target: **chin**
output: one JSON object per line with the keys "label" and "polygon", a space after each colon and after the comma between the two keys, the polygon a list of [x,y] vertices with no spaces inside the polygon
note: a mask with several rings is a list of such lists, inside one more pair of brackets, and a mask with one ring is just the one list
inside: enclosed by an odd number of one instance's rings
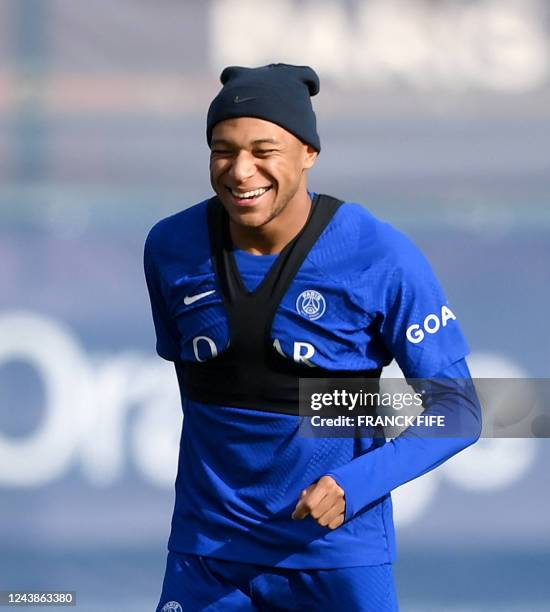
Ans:
{"label": "chin", "polygon": [[256,212],[233,211],[230,214],[230,218],[234,223],[243,227],[252,228],[260,228],[268,222],[270,218],[268,215],[263,215]]}

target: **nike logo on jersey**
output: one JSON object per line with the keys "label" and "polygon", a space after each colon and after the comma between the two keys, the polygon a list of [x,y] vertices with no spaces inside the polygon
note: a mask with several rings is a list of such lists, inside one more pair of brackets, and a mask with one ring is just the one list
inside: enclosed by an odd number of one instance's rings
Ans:
{"label": "nike logo on jersey", "polygon": [[190,305],[216,292],[214,291],[216,290],[211,290],[202,293],[191,296],[185,296],[183,301],[186,306]]}

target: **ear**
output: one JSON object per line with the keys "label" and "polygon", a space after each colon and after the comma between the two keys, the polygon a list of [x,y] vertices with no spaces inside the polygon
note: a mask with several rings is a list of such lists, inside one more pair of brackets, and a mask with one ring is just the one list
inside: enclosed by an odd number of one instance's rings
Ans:
{"label": "ear", "polygon": [[304,152],[304,158],[303,165],[304,169],[310,169],[315,164],[318,154],[318,152],[310,145],[306,145]]}

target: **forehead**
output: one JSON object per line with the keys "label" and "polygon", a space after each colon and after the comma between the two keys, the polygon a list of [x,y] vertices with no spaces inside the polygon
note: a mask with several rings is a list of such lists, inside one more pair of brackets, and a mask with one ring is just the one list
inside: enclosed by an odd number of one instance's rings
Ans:
{"label": "forehead", "polygon": [[295,136],[277,124],[262,119],[250,117],[239,117],[225,120],[220,122],[214,126],[212,133],[212,140],[225,140],[237,144],[245,145],[258,140],[270,140],[284,144],[295,142],[300,142]]}

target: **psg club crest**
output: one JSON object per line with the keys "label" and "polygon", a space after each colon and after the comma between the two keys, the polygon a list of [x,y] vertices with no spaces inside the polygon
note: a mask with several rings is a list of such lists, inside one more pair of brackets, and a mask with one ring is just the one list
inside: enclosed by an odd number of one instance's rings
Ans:
{"label": "psg club crest", "polygon": [[161,611],[162,612],[182,612],[182,607],[178,602],[174,601],[170,601],[164,605]]}
{"label": "psg club crest", "polygon": [[322,294],[314,290],[306,290],[299,295],[296,302],[296,309],[299,314],[310,320],[317,320],[325,313],[326,307],[326,301]]}

